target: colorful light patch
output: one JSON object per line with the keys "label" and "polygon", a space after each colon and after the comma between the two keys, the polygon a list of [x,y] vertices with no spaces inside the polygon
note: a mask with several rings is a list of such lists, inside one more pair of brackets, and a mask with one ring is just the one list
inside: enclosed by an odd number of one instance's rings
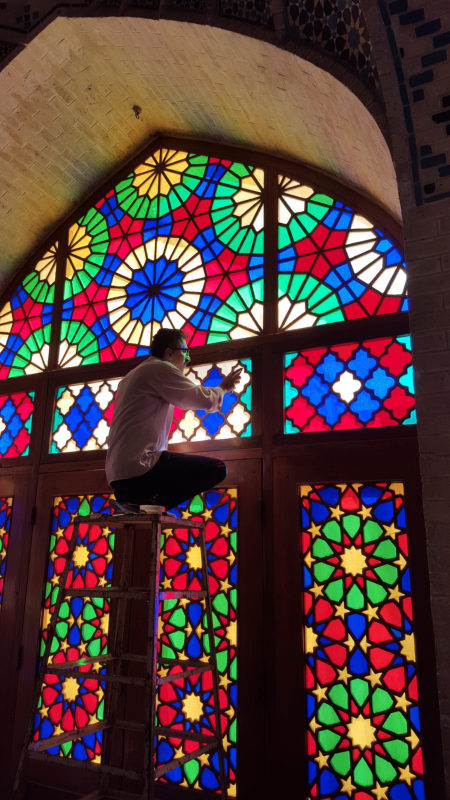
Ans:
{"label": "colorful light patch", "polygon": [[404,425],[416,423],[411,345],[410,335],[404,335],[311,349],[284,355],[283,405],[284,409],[284,433],[307,432]]}
{"label": "colorful light patch", "polygon": [[2,606],[5,576],[6,565],[12,509],[13,499],[12,497],[0,497],[0,610]]}
{"label": "colorful light patch", "polygon": [[54,245],[40,260],[14,293],[9,301],[4,304],[0,311],[0,378],[14,377],[43,371],[48,365],[48,360],[56,269],[56,245]]}
{"label": "colorful light patch", "polygon": [[404,507],[404,488],[402,483],[381,482],[369,484],[301,485],[304,633],[306,706],[307,714],[308,797],[324,800],[424,800],[423,768],[416,668],[414,626],[408,558],[409,552]]}
{"label": "colorful light patch", "polygon": [[[236,508],[237,490],[232,488],[211,491],[196,497],[189,503],[182,504],[176,512],[183,519],[202,519],[206,521],[205,535],[213,613],[213,621],[219,677],[219,699],[220,723],[223,737],[228,795],[236,795],[236,649],[237,645],[236,590],[237,571],[236,560]],[[157,700],[158,723],[201,735],[216,732],[211,671],[172,683],[165,683],[159,688]],[[182,600],[163,601],[160,615],[159,640],[161,657],[205,660],[210,652],[204,604]],[[164,539],[161,576],[163,589],[200,589],[201,563],[199,545],[193,533],[185,530],[175,530]],[[219,766],[217,753],[211,753],[192,760],[168,773],[161,779],[181,786],[219,792]],[[176,736],[159,739],[157,745],[157,765],[166,763],[173,758],[198,748],[198,741],[182,740]],[[168,669],[177,672],[180,668],[168,667],[162,674],[166,674]]]}
{"label": "colorful light patch", "polygon": [[34,392],[19,392],[0,396],[0,458],[4,458],[28,455],[34,402]]}
{"label": "colorful light patch", "polygon": [[348,207],[326,195],[287,177],[279,176],[278,325],[283,330],[309,327],[370,316],[386,314],[407,310],[406,285],[406,267],[399,251],[387,237],[369,221]]}
{"label": "colorful light patch", "polygon": [[[101,721],[104,713],[104,681],[47,674],[44,679],[38,711],[35,719],[34,740],[37,741]],[[106,652],[109,617],[109,602],[104,598],[76,598],[63,600],[51,647],[50,663],[62,663],[86,656],[98,656]],[[44,652],[48,626],[57,596],[59,581],[65,565],[69,542],[73,529],[72,520],[75,515],[85,516],[94,512],[109,513],[108,495],[55,497],[50,539],[48,571],[45,587],[41,647],[41,658]],[[87,524],[81,525],[67,584],[74,588],[111,586],[114,534],[107,528]],[[102,733],[98,732],[48,749],[49,754],[96,762],[100,762]],[[80,673],[89,671],[90,665],[80,668]]]}
{"label": "colorful light patch", "polygon": [[57,388],[52,425],[52,432],[50,448],[50,453],[75,452],[102,449],[106,448],[107,439],[113,415],[115,395],[120,378],[61,386]]}
{"label": "colorful light patch", "polygon": [[70,228],[59,355],[59,366],[74,366],[148,354],[151,338],[161,326],[183,329],[191,346],[257,335],[262,328],[263,276],[263,171],[227,160],[161,148],[132,172]]}
{"label": "colorful light patch", "polygon": [[238,366],[242,367],[240,379],[233,392],[225,393],[220,411],[208,413],[203,410],[191,411],[184,411],[175,407],[173,422],[169,441],[173,443],[191,441],[199,441],[251,436],[252,431],[251,422],[251,380],[252,364],[250,359],[242,359],[238,361],[229,361],[191,367],[186,373],[188,377],[196,383],[200,383],[208,387],[217,387],[225,375],[229,373],[233,367]]}

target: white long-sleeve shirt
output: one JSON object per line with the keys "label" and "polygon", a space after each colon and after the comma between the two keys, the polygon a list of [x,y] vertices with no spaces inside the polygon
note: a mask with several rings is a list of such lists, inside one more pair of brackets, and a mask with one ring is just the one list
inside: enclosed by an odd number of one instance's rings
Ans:
{"label": "white long-sleeve shirt", "polygon": [[167,449],[174,406],[187,410],[203,409],[207,411],[214,411],[220,408],[224,392],[222,388],[206,388],[191,381],[173,364],[155,357],[150,357],[127,374],[119,384],[115,401],[114,415],[109,434],[105,469],[108,482],[134,477],[143,474],[155,465],[162,451]]}

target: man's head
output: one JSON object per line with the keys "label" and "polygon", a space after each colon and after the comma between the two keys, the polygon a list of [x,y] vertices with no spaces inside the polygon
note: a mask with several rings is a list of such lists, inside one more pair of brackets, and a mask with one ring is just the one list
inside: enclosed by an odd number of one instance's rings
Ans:
{"label": "man's head", "polygon": [[181,330],[175,329],[166,329],[160,328],[153,338],[151,345],[151,355],[162,360],[168,361],[182,370],[189,360],[189,353],[186,344],[185,336]]}

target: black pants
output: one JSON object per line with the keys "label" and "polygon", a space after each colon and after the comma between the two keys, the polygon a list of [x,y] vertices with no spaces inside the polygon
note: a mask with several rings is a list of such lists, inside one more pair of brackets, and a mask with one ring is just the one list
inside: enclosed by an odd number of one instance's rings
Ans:
{"label": "black pants", "polygon": [[151,504],[162,505],[169,509],[205,490],[210,489],[225,478],[227,473],[225,464],[220,460],[208,457],[163,451],[154,467],[142,475],[112,482],[115,496],[119,502],[127,502],[139,504]]}

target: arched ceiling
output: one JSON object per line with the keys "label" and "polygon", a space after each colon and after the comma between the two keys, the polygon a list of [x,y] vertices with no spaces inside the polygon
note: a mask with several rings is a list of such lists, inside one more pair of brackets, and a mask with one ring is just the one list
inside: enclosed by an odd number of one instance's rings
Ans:
{"label": "arched ceiling", "polygon": [[[193,137],[248,147],[308,163],[367,196],[399,220],[400,212],[396,180],[388,147],[372,116],[356,96],[324,70],[271,44],[227,30],[173,20],[106,17],[102,18],[55,18],[0,74],[1,159],[0,280],[3,284],[59,222],[110,175],[158,134]],[[133,112],[134,104],[142,109],[138,120]]]}

